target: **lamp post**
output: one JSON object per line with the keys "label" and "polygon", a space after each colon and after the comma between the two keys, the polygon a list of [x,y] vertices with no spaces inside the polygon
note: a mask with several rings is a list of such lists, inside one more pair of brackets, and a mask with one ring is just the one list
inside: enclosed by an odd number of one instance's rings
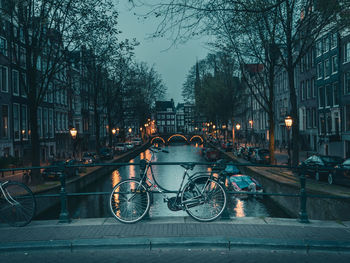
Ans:
{"label": "lamp post", "polygon": [[287,116],[285,119],[285,124],[287,129],[287,133],[288,147],[288,166],[292,165],[291,164],[290,151],[290,130],[292,126],[293,122],[292,118],[290,117],[292,116]]}
{"label": "lamp post", "polygon": [[131,138],[132,128],[130,128],[128,129],[129,135],[129,140],[131,143]]}
{"label": "lamp post", "polygon": [[112,130],[112,135],[113,135],[112,139],[112,143],[113,149],[114,151],[115,144],[115,140],[114,142],[115,138],[115,135],[117,131],[114,127]]}
{"label": "lamp post", "polygon": [[73,140],[73,158],[75,159],[76,144],[77,132],[76,128],[72,127],[69,132],[70,132],[70,134]]}
{"label": "lamp post", "polygon": [[239,138],[239,131],[241,127],[242,126],[238,123],[236,124],[237,136],[237,142],[240,143]]}

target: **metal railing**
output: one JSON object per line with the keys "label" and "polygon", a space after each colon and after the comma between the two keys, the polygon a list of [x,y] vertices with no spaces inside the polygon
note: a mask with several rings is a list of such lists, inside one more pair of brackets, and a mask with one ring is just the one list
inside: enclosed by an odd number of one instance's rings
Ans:
{"label": "metal railing", "polygon": [[[350,196],[343,196],[323,194],[308,194],[306,190],[306,178],[303,170],[299,167],[292,167],[285,165],[266,165],[262,164],[240,163],[230,162],[237,167],[266,167],[293,170],[293,177],[299,179],[300,190],[298,194],[282,193],[254,192],[231,191],[227,191],[228,194],[235,195],[250,195],[259,196],[257,195],[266,196],[279,196],[299,198],[300,205],[298,221],[302,223],[308,223],[309,221],[306,206],[308,197],[309,198],[345,199],[350,200]],[[90,192],[68,193],[66,189],[66,175],[61,172],[60,179],[60,190],[58,194],[35,194],[35,198],[43,198],[58,197],[60,198],[61,208],[59,219],[59,223],[68,223],[71,221],[69,215],[68,208],[68,196],[75,196],[104,195],[110,195],[111,192]],[[141,162],[137,163],[103,163],[87,164],[65,165],[64,168],[99,167],[111,167],[116,168],[124,166],[140,166],[140,171],[141,173],[145,162]],[[216,163],[200,162],[152,162],[152,165],[181,165],[192,164],[213,167],[212,173],[217,173],[221,170],[217,167],[215,167]],[[50,165],[52,166],[25,167],[15,168],[0,169],[0,173],[11,171],[20,171],[37,170],[49,168],[62,168],[62,166]],[[328,168],[320,169],[317,171],[328,170],[326,171],[335,170],[346,170],[342,168],[334,168],[330,167]],[[165,193],[175,193],[178,191],[172,191],[166,190]],[[151,192],[155,194],[159,192]]]}

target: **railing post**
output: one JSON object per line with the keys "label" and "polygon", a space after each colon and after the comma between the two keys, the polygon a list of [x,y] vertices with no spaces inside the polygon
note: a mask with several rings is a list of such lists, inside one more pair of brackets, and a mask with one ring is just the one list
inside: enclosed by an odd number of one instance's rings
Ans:
{"label": "railing post", "polygon": [[306,191],[306,181],[304,173],[302,173],[299,175],[300,183],[300,203],[299,220],[297,220],[301,223],[309,223],[308,217],[306,209],[307,196]]}
{"label": "railing post", "polygon": [[69,213],[67,209],[67,204],[68,202],[67,198],[66,185],[66,175],[63,173],[62,172],[60,176],[61,188],[60,193],[61,207],[61,211],[59,217],[59,223],[70,223]]}

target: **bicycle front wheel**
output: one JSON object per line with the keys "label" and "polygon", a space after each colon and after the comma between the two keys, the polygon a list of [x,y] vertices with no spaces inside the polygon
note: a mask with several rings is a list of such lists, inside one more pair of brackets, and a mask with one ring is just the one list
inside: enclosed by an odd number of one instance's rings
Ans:
{"label": "bicycle front wheel", "polygon": [[114,217],[118,220],[123,223],[135,223],[143,218],[147,213],[150,207],[150,197],[149,193],[144,185],[139,181],[130,179],[122,181],[115,186],[110,196],[110,209]]}
{"label": "bicycle front wheel", "polygon": [[0,194],[1,194],[0,201],[0,218],[5,222],[12,226],[18,226],[16,227],[24,226],[30,223],[35,214],[36,204],[34,196],[30,188],[23,184],[18,182],[7,182],[2,186],[3,190]]}
{"label": "bicycle front wheel", "polygon": [[207,176],[200,176],[190,180],[185,186],[182,192],[181,200],[187,212],[190,216],[196,220],[203,222],[213,221],[219,217],[225,209],[227,201],[226,193],[224,189],[220,183],[214,180]]}

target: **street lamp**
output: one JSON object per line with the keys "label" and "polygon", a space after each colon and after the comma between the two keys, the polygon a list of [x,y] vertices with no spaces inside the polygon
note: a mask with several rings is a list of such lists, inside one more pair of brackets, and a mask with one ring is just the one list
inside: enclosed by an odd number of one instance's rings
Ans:
{"label": "street lamp", "polygon": [[72,127],[69,131],[71,136],[73,140],[73,157],[75,160],[76,145],[77,132],[76,128]]}
{"label": "street lamp", "polygon": [[239,133],[238,133],[241,127],[242,126],[238,123],[236,124],[237,136],[237,140],[238,144],[240,144],[239,137]]}
{"label": "street lamp", "polygon": [[293,120],[291,116],[287,116],[285,119],[285,124],[287,129],[287,133],[288,147],[288,166],[292,165],[291,164],[290,151],[290,130],[292,126],[293,122]]}
{"label": "street lamp", "polygon": [[129,135],[129,141],[131,141],[131,138],[132,128],[130,128],[128,129]]}

